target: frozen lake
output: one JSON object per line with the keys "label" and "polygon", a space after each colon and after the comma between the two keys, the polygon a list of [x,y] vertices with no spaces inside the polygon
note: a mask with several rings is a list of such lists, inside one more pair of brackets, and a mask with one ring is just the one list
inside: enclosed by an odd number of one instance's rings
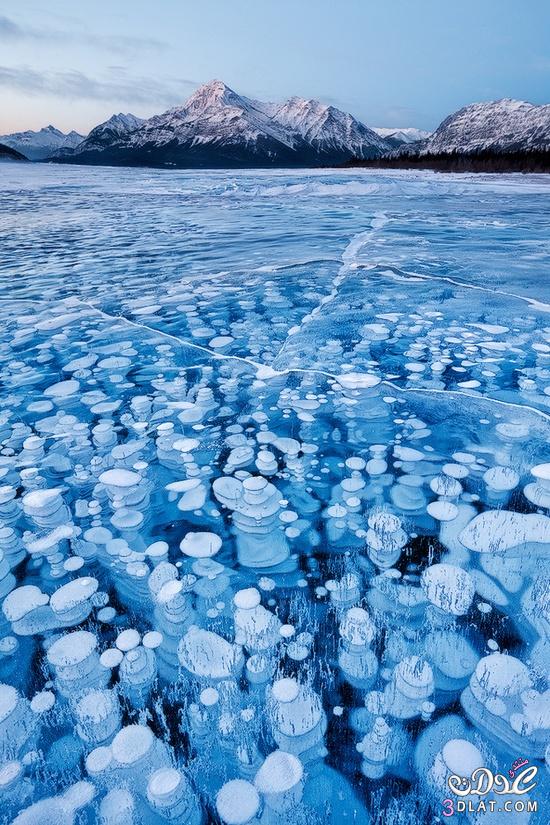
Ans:
{"label": "frozen lake", "polygon": [[[32,805],[17,822],[192,823],[316,823],[431,823],[459,799],[474,800],[467,822],[483,825],[503,822],[503,802],[532,801],[532,810],[512,808],[509,823],[543,823],[548,795],[550,630],[550,180],[548,176],[456,175],[396,171],[196,172],[6,164],[0,167],[0,442],[0,783],[6,798],[2,823]],[[479,795],[453,796],[448,779],[483,767],[504,776],[518,757],[536,767],[535,788],[522,797],[509,788],[489,815],[478,810]]]}

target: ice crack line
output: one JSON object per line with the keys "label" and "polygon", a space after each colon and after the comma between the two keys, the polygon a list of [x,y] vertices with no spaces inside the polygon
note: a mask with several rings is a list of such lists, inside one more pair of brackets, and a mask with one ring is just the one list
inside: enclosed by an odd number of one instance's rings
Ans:
{"label": "ice crack line", "polygon": [[[114,315],[107,313],[93,305],[79,299],[68,299],[73,303],[77,303],[86,307],[108,320],[122,322],[140,330],[144,330],[172,341],[180,346],[190,348],[204,353],[214,360],[231,360],[243,363],[253,368],[258,378],[262,380],[290,374],[317,374],[341,384],[346,374],[339,375],[314,367],[303,368],[291,367],[280,370],[276,370],[267,365],[242,356],[218,353],[200,345],[182,339],[172,334],[154,328],[142,323],[135,322],[121,315]],[[412,393],[432,395],[438,394],[457,399],[466,398],[470,403],[477,398],[485,402],[522,412],[529,411],[550,424],[550,415],[532,406],[505,401],[487,396],[476,396],[462,391],[431,388],[416,388],[412,387],[404,388],[387,379],[381,379],[380,383],[398,393]]]}
{"label": "ice crack line", "polygon": [[357,255],[360,249],[364,247],[377,231],[387,224],[390,220],[384,212],[377,212],[372,220],[370,229],[364,231],[354,236],[349,242],[342,255],[342,264],[333,282],[333,287],[330,293],[322,299],[318,306],[306,317],[307,320],[319,314],[325,305],[331,302],[337,297],[339,288],[351,270],[355,267]]}
{"label": "ice crack line", "polygon": [[377,231],[390,221],[385,212],[376,212],[372,220],[370,228],[353,236],[342,253],[341,265],[332,283],[332,289],[319,303],[313,310],[305,315],[291,333],[287,335],[275,357],[274,362],[281,356],[289,339],[300,333],[303,327],[319,314],[326,305],[336,299],[341,285],[349,273],[356,265],[356,256],[359,251],[372,237]]}
{"label": "ice crack line", "polygon": [[[500,295],[505,297],[513,298],[525,302],[531,306],[536,310],[544,312],[550,312],[550,304],[536,299],[503,290],[489,288],[474,284],[467,283],[445,276],[427,275],[389,268],[381,274],[389,274],[390,277],[397,277],[400,272],[409,278],[400,277],[403,280],[442,281],[463,288],[480,291],[493,295]],[[366,270],[373,267],[365,266]]]}

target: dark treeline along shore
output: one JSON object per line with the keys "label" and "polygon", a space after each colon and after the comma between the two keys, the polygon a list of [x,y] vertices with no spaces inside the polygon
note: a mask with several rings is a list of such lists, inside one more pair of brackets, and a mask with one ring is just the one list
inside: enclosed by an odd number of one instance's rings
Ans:
{"label": "dark treeline along shore", "polygon": [[511,172],[534,173],[550,173],[550,151],[520,151],[505,153],[500,153],[486,150],[468,154],[456,152],[441,154],[430,153],[424,154],[405,154],[397,156],[385,156],[369,159],[353,159],[342,165],[346,168],[364,167],[369,168],[392,169],[429,169],[437,171],[458,172],[483,172],[494,173]]}

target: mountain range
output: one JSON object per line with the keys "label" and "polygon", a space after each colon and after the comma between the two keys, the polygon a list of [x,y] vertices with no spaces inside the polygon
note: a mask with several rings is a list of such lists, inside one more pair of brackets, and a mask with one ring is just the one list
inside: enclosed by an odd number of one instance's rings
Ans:
{"label": "mountain range", "polygon": [[85,137],[74,131],[66,134],[50,125],[37,131],[27,131],[0,136],[0,143],[15,150],[31,160],[42,160],[50,157],[57,151],[63,149],[74,149]]}
{"label": "mountain range", "polygon": [[33,160],[45,159],[59,163],[194,168],[324,166],[337,165],[428,166],[435,168],[472,168],[513,163],[519,169],[526,169],[535,163],[537,170],[550,168],[550,105],[537,105],[509,99],[469,105],[447,117],[433,133],[415,129],[369,128],[347,113],[315,100],[293,97],[282,103],[263,102],[240,95],[221,81],[215,80],[198,88],[184,104],[147,119],[120,112],[97,126],[85,137],[75,132],[65,134],[50,126],[35,132],[24,132],[0,137],[1,143]]}
{"label": "mountain range", "polygon": [[129,115],[117,115],[97,127],[77,146],[71,150],[64,149],[51,158],[60,162],[185,167],[221,167],[310,166],[340,163],[355,157],[362,159],[378,157],[388,150],[388,145],[383,138],[348,114],[318,101],[294,97],[281,104],[258,101],[240,95],[220,81],[213,81],[198,88],[184,104],[145,120]]}

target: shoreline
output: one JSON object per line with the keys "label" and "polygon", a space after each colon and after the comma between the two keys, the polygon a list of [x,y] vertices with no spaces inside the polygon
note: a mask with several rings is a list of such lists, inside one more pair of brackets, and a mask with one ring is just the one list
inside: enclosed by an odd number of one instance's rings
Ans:
{"label": "shoreline", "polygon": [[550,173],[550,151],[540,151],[504,153],[486,152],[465,154],[451,153],[446,154],[404,155],[397,157],[383,157],[363,160],[355,159],[342,164],[340,168],[362,168],[414,170],[429,170],[443,172],[468,173],[522,173],[527,174]]}

